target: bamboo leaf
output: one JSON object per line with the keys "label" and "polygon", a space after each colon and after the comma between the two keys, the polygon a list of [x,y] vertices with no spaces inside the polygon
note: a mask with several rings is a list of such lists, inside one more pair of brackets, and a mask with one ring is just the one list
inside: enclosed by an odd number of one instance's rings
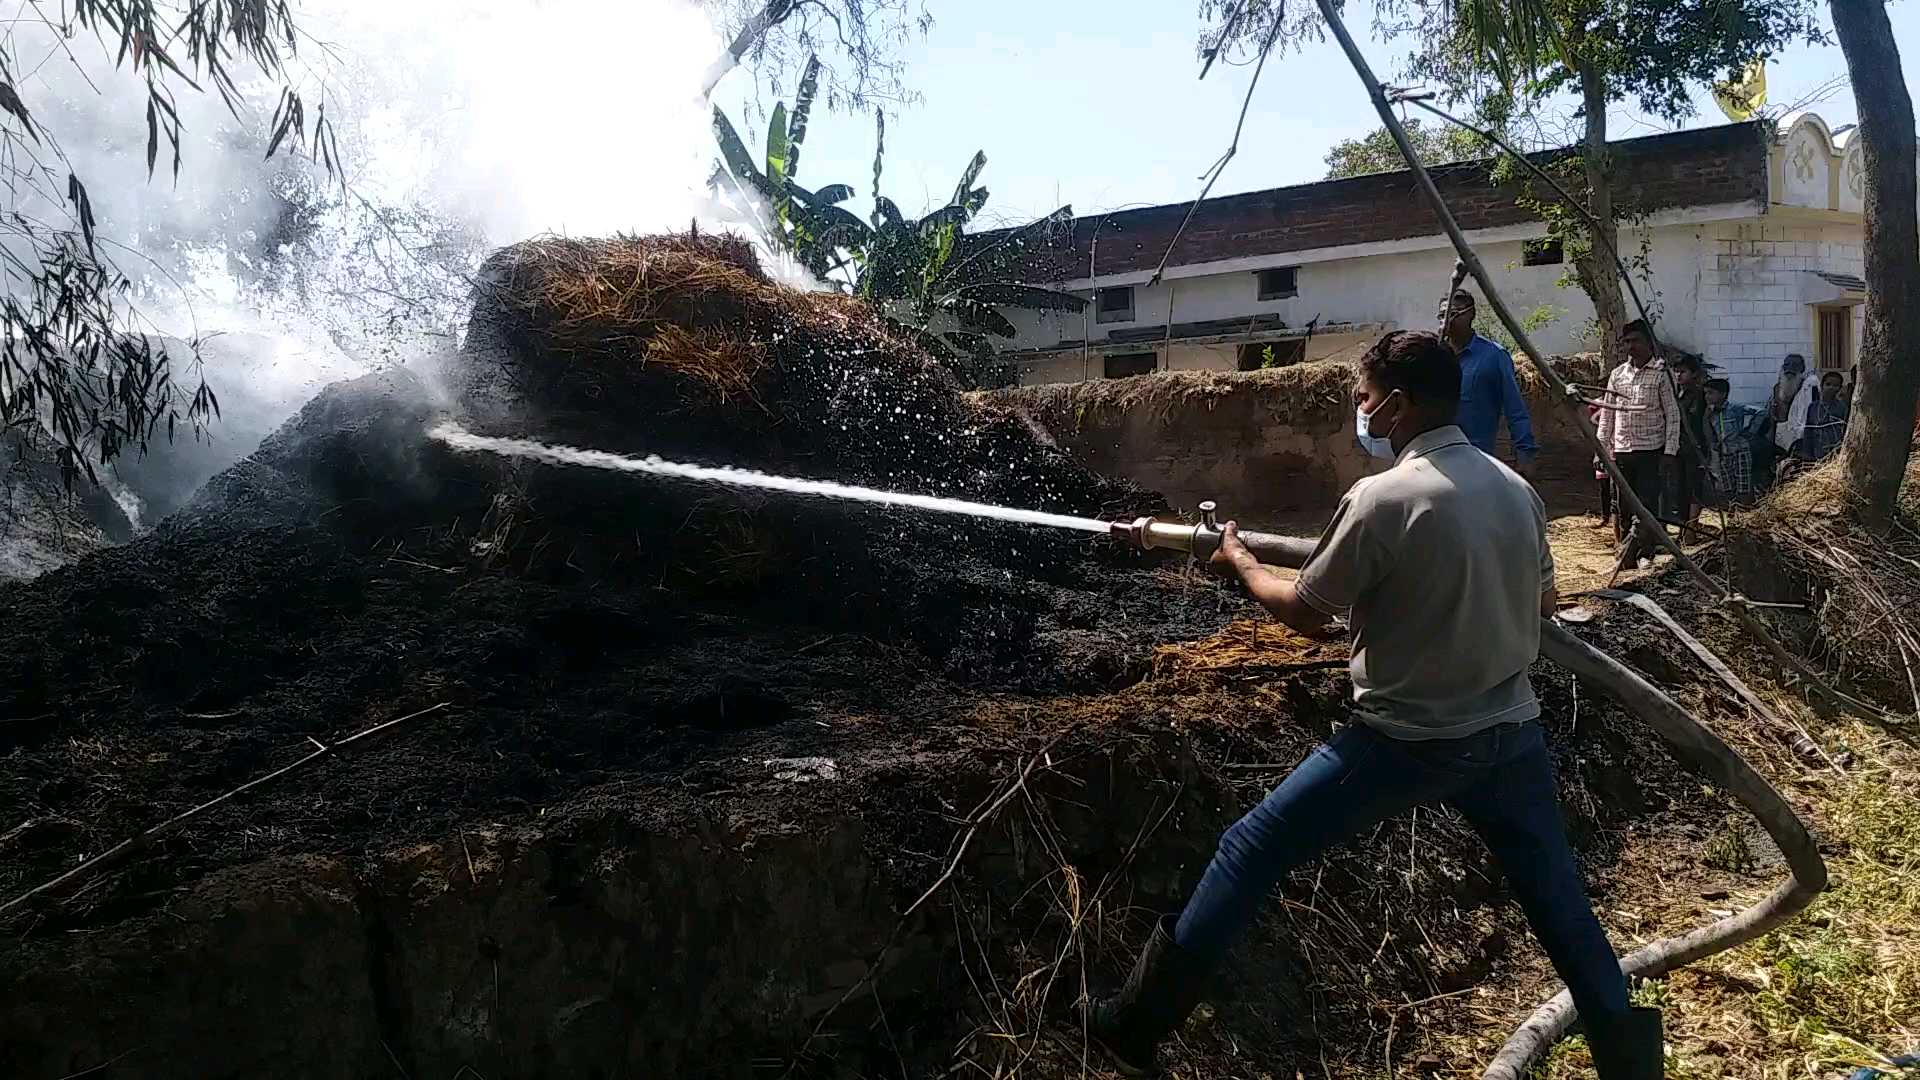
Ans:
{"label": "bamboo leaf", "polygon": [[39,143],[37,129],[26,107],[13,86],[7,82],[0,82],[0,108],[20,121],[24,129],[35,143]]}
{"label": "bamboo leaf", "polygon": [[146,155],[148,172],[150,177],[153,173],[157,156],[158,143],[157,115],[154,100],[150,96],[146,110],[146,117],[148,132],[147,151]]}
{"label": "bamboo leaf", "polygon": [[81,226],[83,235],[90,255],[94,253],[95,245],[95,218],[88,193],[77,176],[70,172],[68,180],[68,197],[75,207],[75,213]]}

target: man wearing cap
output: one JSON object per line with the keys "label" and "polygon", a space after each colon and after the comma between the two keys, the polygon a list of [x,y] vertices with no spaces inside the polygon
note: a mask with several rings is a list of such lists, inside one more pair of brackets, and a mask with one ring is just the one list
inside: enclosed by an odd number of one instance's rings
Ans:
{"label": "man wearing cap", "polygon": [[1477,304],[1471,293],[1461,289],[1452,294],[1451,312],[1444,300],[1438,315],[1445,327],[1445,341],[1456,353],[1461,369],[1461,398],[1456,422],[1473,446],[1493,456],[1501,418],[1504,414],[1515,456],[1514,470],[1531,482],[1538,450],[1531,427],[1530,414],[1519,389],[1512,355],[1504,348],[1473,331]]}

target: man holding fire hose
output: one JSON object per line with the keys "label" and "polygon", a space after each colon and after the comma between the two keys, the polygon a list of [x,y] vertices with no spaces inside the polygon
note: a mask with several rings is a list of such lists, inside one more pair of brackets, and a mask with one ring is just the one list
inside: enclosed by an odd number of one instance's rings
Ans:
{"label": "man holding fire hose", "polygon": [[1660,1014],[1629,1006],[1627,982],[1585,894],[1559,812],[1554,777],[1527,671],[1539,651],[1539,620],[1556,608],[1555,579],[1542,502],[1525,480],[1471,444],[1456,423],[1462,371],[1452,351],[1432,333],[1398,332],[1385,336],[1361,358],[1355,392],[1357,437],[1370,453],[1395,463],[1387,471],[1361,480],[1350,490],[1294,582],[1259,564],[1228,522],[1213,563],[1236,576],[1263,606],[1300,633],[1323,637],[1343,614],[1352,632],[1353,719],[1228,831],[1181,915],[1161,919],[1121,990],[1089,1008],[1087,1029],[1132,1076],[1152,1072],[1155,1047],[1197,1006],[1208,978],[1284,875],[1334,846],[1414,807],[1443,803],[1458,810],[1486,842],[1580,1012],[1601,1080],[1650,1080],[1663,1074]]}

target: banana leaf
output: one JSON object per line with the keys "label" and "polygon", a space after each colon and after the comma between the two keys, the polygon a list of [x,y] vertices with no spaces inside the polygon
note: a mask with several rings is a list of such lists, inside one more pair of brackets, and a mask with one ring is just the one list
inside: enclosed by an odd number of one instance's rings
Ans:
{"label": "banana leaf", "polygon": [[765,151],[766,175],[773,192],[773,208],[776,221],[784,224],[788,219],[790,204],[788,189],[789,163],[788,118],[784,103],[776,103],[770,118]]}
{"label": "banana leaf", "polygon": [[933,237],[941,228],[953,228],[962,225],[972,216],[964,205],[949,205],[935,210],[919,220],[918,229],[922,237]]}
{"label": "banana leaf", "polygon": [[836,245],[851,248],[864,248],[872,239],[873,229],[855,215],[841,207],[828,205],[818,205],[807,211],[804,217],[812,234],[821,239],[838,234],[845,237]]}
{"label": "banana leaf", "polygon": [[962,206],[967,204],[969,196],[973,189],[973,185],[987,164],[987,158],[983,150],[976,152],[963,174],[950,201],[950,205]]}
{"label": "banana leaf", "polygon": [[1005,234],[981,248],[955,268],[953,276],[958,279],[977,264],[976,276],[989,270],[994,264],[993,259],[1015,258],[1026,244],[1050,229],[1071,225],[1073,209],[1068,205],[1057,209],[1044,217]]}
{"label": "banana leaf", "polygon": [[883,321],[892,329],[917,344],[937,359],[948,360],[956,358],[959,354],[938,336],[908,322],[889,316],[883,316]]}
{"label": "banana leaf", "polygon": [[877,196],[875,200],[875,209],[876,221],[883,222],[886,229],[905,231],[906,227],[906,220],[892,200],[884,196]]}
{"label": "banana leaf", "polygon": [[946,308],[968,329],[1005,338],[1011,338],[1017,336],[1017,330],[1009,320],[993,307],[963,299],[955,299]]}
{"label": "banana leaf", "polygon": [[949,345],[963,353],[976,356],[993,352],[993,346],[989,337],[985,335],[963,331],[949,331],[942,336]]}
{"label": "banana leaf", "polygon": [[1084,310],[1088,302],[1086,298],[1069,293],[1008,282],[990,282],[963,286],[955,291],[955,298],[1001,307],[1076,312]]}
{"label": "banana leaf", "polygon": [[723,159],[734,177],[770,199],[774,194],[773,189],[755,163],[751,154],[722,110],[715,106],[713,117],[713,127]]}
{"label": "banana leaf", "polygon": [[789,177],[797,176],[801,148],[806,136],[811,110],[817,91],[821,66],[816,55],[810,55],[797,91],[788,129],[788,140],[789,147],[787,173]]}

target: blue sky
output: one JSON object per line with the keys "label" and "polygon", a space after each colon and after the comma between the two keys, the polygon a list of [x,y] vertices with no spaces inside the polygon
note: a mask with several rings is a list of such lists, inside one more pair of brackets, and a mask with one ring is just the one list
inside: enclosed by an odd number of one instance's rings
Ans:
{"label": "blue sky", "polygon": [[[987,151],[988,220],[1027,220],[1066,202],[1082,215],[1132,204],[1183,201],[1198,193],[1199,175],[1225,151],[1252,67],[1215,67],[1204,82],[1197,80],[1195,3],[1174,0],[926,0],[936,22],[927,38],[906,47],[907,82],[923,99],[888,118],[885,190],[910,214],[946,200],[974,149]],[[1258,87],[1238,154],[1213,190],[1219,194],[1311,181],[1324,176],[1324,155],[1335,142],[1370,131],[1377,121],[1351,68],[1330,40],[1270,60]],[[806,143],[800,180],[809,186],[845,181],[867,198],[874,139],[872,116],[816,115]],[[1768,66],[1770,104],[1792,104],[1846,70],[1841,50],[1834,45],[1796,47]],[[1888,6],[1911,89],[1920,96],[1920,4],[1896,1]],[[1365,49],[1381,78],[1399,75],[1407,46],[1373,39]],[[1832,96],[1812,107],[1835,125],[1854,120],[1852,96],[1844,83]],[[1625,106],[1617,106],[1611,120],[1617,138],[1663,130]],[[738,120],[747,78],[737,71],[717,94]],[[1704,109],[1687,126],[1726,122],[1703,92]],[[1349,6],[1356,31],[1372,20],[1366,5]],[[745,125],[763,135],[764,119]]]}

